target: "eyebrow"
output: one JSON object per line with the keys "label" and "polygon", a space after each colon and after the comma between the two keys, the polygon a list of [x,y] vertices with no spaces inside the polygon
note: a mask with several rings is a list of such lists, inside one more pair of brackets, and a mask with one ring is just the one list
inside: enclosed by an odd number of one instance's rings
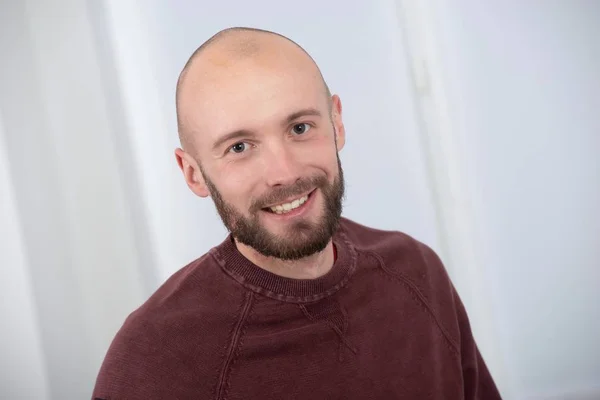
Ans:
{"label": "eyebrow", "polygon": [[293,113],[289,115],[286,119],[284,123],[284,125],[286,125],[301,117],[306,116],[316,116],[321,117],[322,115],[320,111],[314,108],[306,108]]}
{"label": "eyebrow", "polygon": [[[225,143],[235,139],[242,138],[255,137],[256,135],[254,132],[246,129],[242,129],[233,131],[221,137],[212,145],[213,151],[218,149]],[[289,124],[295,120],[301,117],[306,116],[316,116],[321,117],[322,115],[320,111],[314,108],[306,108],[293,113],[287,116],[282,125],[284,126]]]}

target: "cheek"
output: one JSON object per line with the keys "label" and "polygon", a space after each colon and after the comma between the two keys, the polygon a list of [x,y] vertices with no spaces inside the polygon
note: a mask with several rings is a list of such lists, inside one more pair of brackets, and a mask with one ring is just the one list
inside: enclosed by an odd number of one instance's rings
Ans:
{"label": "cheek", "polygon": [[250,207],[252,200],[257,197],[256,190],[255,188],[258,187],[257,180],[257,175],[253,174],[251,170],[247,168],[242,171],[234,173],[225,174],[223,178],[222,195],[225,200],[240,210],[244,212]]}
{"label": "cheek", "polygon": [[339,168],[338,155],[337,149],[334,144],[328,143],[330,144],[322,149],[319,155],[319,161],[320,163],[326,171],[327,175],[331,178],[337,177]]}
{"label": "cheek", "polygon": [[317,140],[316,140],[303,146],[299,146],[298,159],[302,160],[304,164],[318,166],[328,170],[328,172],[337,170],[337,150],[334,142],[331,136],[324,135]]}

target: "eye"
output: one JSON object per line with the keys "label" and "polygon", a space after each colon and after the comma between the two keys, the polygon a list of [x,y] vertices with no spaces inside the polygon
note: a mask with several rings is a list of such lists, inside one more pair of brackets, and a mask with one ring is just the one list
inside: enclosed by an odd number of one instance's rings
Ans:
{"label": "eye", "polygon": [[229,148],[229,152],[236,153],[242,153],[247,150],[248,146],[248,143],[244,142],[240,142],[236,143]]}
{"label": "eye", "polygon": [[308,123],[298,123],[300,124],[295,124],[292,128],[291,132],[296,135],[301,135],[305,133],[312,128],[311,127]]}

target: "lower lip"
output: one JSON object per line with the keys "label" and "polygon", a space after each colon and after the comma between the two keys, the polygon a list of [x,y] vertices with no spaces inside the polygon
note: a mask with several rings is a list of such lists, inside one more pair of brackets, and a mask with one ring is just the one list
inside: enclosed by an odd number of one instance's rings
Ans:
{"label": "lower lip", "polygon": [[308,194],[308,199],[300,206],[286,213],[279,214],[267,211],[263,211],[272,217],[282,220],[284,220],[301,216],[307,212],[310,208],[314,202],[314,198],[316,193],[316,189]]}

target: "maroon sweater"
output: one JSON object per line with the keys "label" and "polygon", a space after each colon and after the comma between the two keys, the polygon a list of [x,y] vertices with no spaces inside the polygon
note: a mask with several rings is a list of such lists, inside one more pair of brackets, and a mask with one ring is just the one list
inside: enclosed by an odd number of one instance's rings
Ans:
{"label": "maroon sweater", "polygon": [[402,233],[375,230],[344,219],[334,239],[338,257],[329,273],[319,278],[298,280],[279,276],[255,266],[238,252],[231,238],[176,273],[144,304],[129,316],[111,344],[98,376],[92,398],[133,400],[140,399],[362,399],[500,399],[499,394],[473,339],[466,312],[440,260],[430,248]]}

